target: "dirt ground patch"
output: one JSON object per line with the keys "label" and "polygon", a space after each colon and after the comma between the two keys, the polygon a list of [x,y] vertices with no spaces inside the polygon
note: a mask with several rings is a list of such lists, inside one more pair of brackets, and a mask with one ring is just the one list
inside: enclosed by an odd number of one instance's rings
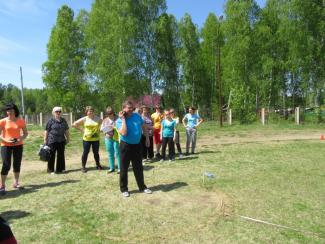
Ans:
{"label": "dirt ground patch", "polygon": [[199,138],[199,144],[203,146],[215,145],[230,144],[252,143],[269,142],[291,141],[302,140],[320,140],[321,131],[290,131],[292,132],[279,133],[281,132],[269,134],[271,133],[255,132],[250,132],[244,135],[236,136],[230,136],[226,135],[218,136],[205,136]]}
{"label": "dirt ground patch", "polygon": [[[264,133],[260,131],[256,132],[251,131],[246,134],[236,135],[222,135],[214,136],[216,135],[200,136],[199,134],[198,148],[201,149],[209,147],[216,145],[239,144],[252,143],[257,143],[280,142],[302,140],[320,140],[321,131],[304,131],[298,130],[300,131],[279,132],[273,133],[268,132]],[[46,171],[47,163],[42,161],[23,159],[23,172],[38,171]],[[80,159],[82,151],[77,153],[68,149],[66,152],[66,162],[67,168],[74,168],[80,166]],[[101,150],[100,153],[102,165],[106,166],[107,158],[107,153]],[[90,153],[89,158],[87,164],[90,167],[94,166],[93,158],[92,157],[92,153]],[[182,145],[184,148],[185,144],[185,140]]]}
{"label": "dirt ground patch", "polygon": [[[23,157],[22,168],[22,174],[25,172],[38,171],[42,171],[46,172],[47,168],[47,162],[45,162],[38,160],[29,160]],[[70,151],[71,150],[66,150],[66,169],[69,170],[72,168],[75,168],[80,167],[81,169],[81,157],[82,151],[78,152]],[[103,151],[100,151],[101,161],[101,162],[103,166],[107,166],[107,159],[108,161],[107,153]],[[87,167],[91,167],[95,166],[95,163],[91,152],[90,152],[88,161],[87,163]]]}

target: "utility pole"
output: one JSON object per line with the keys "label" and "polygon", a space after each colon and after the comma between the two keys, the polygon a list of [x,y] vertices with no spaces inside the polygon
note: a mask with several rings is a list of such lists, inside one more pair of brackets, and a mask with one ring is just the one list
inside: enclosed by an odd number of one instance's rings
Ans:
{"label": "utility pole", "polygon": [[220,16],[218,25],[216,43],[216,81],[218,89],[218,93],[219,109],[219,119],[220,127],[224,126],[223,125],[223,119],[222,112],[223,114],[222,97],[222,90],[221,71],[221,42],[220,38],[221,32],[220,33],[221,22],[223,18],[223,16]]}
{"label": "utility pole", "polygon": [[22,68],[20,65],[20,69],[21,85],[21,99],[22,113],[24,117],[25,115],[24,99],[23,82]]}

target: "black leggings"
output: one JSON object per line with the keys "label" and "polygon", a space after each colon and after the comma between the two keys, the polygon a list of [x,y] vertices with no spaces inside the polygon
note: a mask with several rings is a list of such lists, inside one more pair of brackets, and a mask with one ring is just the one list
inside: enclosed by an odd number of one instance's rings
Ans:
{"label": "black leggings", "polygon": [[162,140],[162,159],[165,160],[166,160],[166,148],[168,144],[169,155],[169,159],[172,160],[174,159],[175,155],[175,149],[173,137],[163,137]]}
{"label": "black leggings", "polygon": [[92,149],[94,157],[96,164],[97,165],[101,164],[100,163],[99,150],[99,141],[84,141],[83,139],[83,146],[82,163],[82,167],[85,167],[86,165],[87,160],[90,149],[91,146],[92,148]]}
{"label": "black leggings", "polygon": [[1,175],[8,175],[8,173],[11,167],[11,161],[13,155],[13,169],[14,173],[18,173],[20,172],[22,157],[23,149],[23,145],[19,145],[17,146],[1,146],[1,155],[3,163],[1,173]]}
{"label": "black leggings", "polygon": [[146,138],[143,134],[141,139],[142,149],[142,158],[144,159],[148,159],[146,158],[152,159],[154,157],[153,144],[153,136],[149,136],[150,144],[150,146],[148,147],[146,147]]}

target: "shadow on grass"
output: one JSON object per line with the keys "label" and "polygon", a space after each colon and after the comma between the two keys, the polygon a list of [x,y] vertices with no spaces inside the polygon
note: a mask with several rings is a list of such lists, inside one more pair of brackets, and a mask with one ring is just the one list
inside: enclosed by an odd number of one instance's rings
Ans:
{"label": "shadow on grass", "polygon": [[6,194],[0,197],[0,199],[3,198],[1,199],[7,198],[5,199],[19,197],[20,195],[32,193],[36,192],[40,189],[48,187],[54,187],[59,186],[65,184],[72,183],[76,183],[80,181],[78,180],[66,180],[64,181],[56,182],[52,182],[43,184],[35,185],[27,185],[23,188],[25,189],[16,190],[6,191]]}
{"label": "shadow on grass", "polygon": [[[181,159],[177,159],[179,160],[183,160],[181,161],[188,160],[193,160],[198,159],[198,156],[187,156]],[[195,155],[197,155],[196,153]]]}
{"label": "shadow on grass", "polygon": [[[188,186],[188,184],[184,182],[173,182],[175,183],[165,184],[161,184],[151,187],[149,187],[153,192],[158,191],[167,192],[183,187]],[[139,193],[143,193],[137,190],[133,190],[129,192],[131,193],[129,194]]]}
{"label": "shadow on grass", "polygon": [[25,211],[17,210],[12,210],[10,211],[6,211],[1,213],[1,217],[3,217],[6,221],[10,223],[11,220],[15,219],[19,219],[27,216],[31,214],[30,213]]}
{"label": "shadow on grass", "polygon": [[[97,169],[96,166],[90,167],[86,167],[88,173],[89,170],[90,171],[97,171],[106,170],[110,169],[106,166],[103,166],[102,164],[102,169],[100,170]],[[81,167],[79,168],[67,170],[64,172],[66,173],[81,172],[82,167],[81,169]]]}
{"label": "shadow on grass", "polygon": [[200,154],[210,154],[217,153],[221,153],[221,151],[217,150],[216,151],[208,150],[203,150],[205,151],[201,151]]}

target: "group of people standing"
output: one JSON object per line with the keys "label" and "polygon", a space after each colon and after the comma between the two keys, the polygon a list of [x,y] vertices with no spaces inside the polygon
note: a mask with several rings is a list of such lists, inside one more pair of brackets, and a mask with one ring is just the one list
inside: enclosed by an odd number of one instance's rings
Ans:
{"label": "group of people standing", "polygon": [[[179,126],[180,122],[179,117],[177,117],[174,109],[172,108],[168,110],[164,110],[158,105],[155,109],[156,111],[151,116],[154,126],[154,140],[153,140],[156,147],[156,158],[162,161],[166,161],[166,149],[168,145],[168,152],[169,160],[171,161],[175,160],[175,144],[178,152],[179,158],[182,158],[183,156],[180,144],[180,137]],[[189,113],[186,114],[182,120],[182,123],[186,129],[186,151],[185,155],[188,156],[191,148],[191,153],[194,154],[196,145],[196,134],[197,128],[204,120],[194,111],[196,111],[195,107],[189,107]]]}
{"label": "group of people standing", "polygon": [[[89,152],[91,147],[95,160],[97,169],[102,170],[99,153],[100,137],[100,131],[105,135],[104,139],[105,147],[108,153],[109,168],[108,173],[113,173],[115,170],[115,162],[117,165],[117,173],[120,174],[120,190],[125,198],[130,195],[128,188],[128,169],[131,163],[139,190],[150,195],[153,192],[144,184],[143,165],[144,162],[156,159],[162,161],[166,160],[166,150],[168,145],[168,154],[170,162],[175,160],[175,143],[180,158],[183,157],[179,140],[179,133],[178,126],[180,122],[173,109],[163,111],[160,106],[155,106],[155,112],[151,116],[149,107],[143,106],[135,112],[134,104],[130,101],[125,101],[122,106],[122,109],[117,116],[111,106],[106,108],[106,118],[103,120],[95,115],[93,107],[87,106],[85,110],[85,116],[74,122],[72,126],[83,133],[82,141],[83,143],[83,152],[81,158],[82,172],[86,174],[87,170],[86,164]],[[19,176],[23,147],[23,141],[28,135],[24,120],[19,118],[19,111],[16,105],[12,104],[8,104],[5,108],[6,113],[6,117],[0,121],[1,154],[3,163],[1,173],[0,195],[5,193],[5,183],[6,177],[11,166],[11,158],[13,155],[13,164],[15,180],[13,187],[18,189],[22,188],[19,183]],[[65,172],[65,146],[70,140],[69,127],[67,122],[62,116],[62,107],[54,107],[52,111],[53,117],[46,123],[44,135],[44,144],[48,145],[51,149],[51,155],[48,161],[47,170],[49,174],[61,173]],[[190,145],[192,142],[191,153],[195,153],[196,137],[196,132],[197,128],[203,121],[195,111],[195,107],[189,107],[189,113],[184,116],[182,122],[186,130],[186,155],[190,154]],[[156,154],[154,154],[154,146],[155,144]],[[56,167],[54,167],[55,163],[56,158]]]}

